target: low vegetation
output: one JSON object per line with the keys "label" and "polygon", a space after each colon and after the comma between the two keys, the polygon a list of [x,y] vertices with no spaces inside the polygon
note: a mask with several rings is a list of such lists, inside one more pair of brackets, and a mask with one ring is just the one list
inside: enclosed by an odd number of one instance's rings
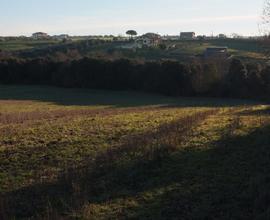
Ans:
{"label": "low vegetation", "polygon": [[20,86],[0,86],[0,219],[7,219],[267,219],[269,215],[269,147],[270,116],[269,106],[261,103],[241,100],[225,100],[198,98],[173,98],[129,92],[111,92],[75,89],[63,89],[48,87]]}
{"label": "low vegetation", "polygon": [[98,37],[89,39],[88,37],[71,37],[70,41],[64,42],[57,40],[36,40],[24,38],[12,39],[7,39],[0,42],[0,50],[6,53],[10,53],[10,56],[26,59],[45,58],[49,58],[53,60],[63,60],[78,59],[82,57],[95,58],[99,57],[101,58],[114,60],[123,58],[128,59],[146,61],[151,61],[163,59],[170,59],[185,62],[189,62],[199,55],[202,55],[207,47],[211,47],[216,46],[229,48],[229,53],[236,58],[251,61],[264,62],[266,59],[264,52],[265,46],[261,40],[253,39],[234,39],[230,38],[224,39],[204,39],[191,41],[179,40],[167,40],[163,42],[161,47],[155,48],[145,48],[133,50],[127,49],[121,49],[121,47],[131,43],[125,39],[121,39],[110,37]]}
{"label": "low vegetation", "polygon": [[0,41],[0,51],[11,51],[13,52],[26,50],[30,50],[42,48],[46,48],[46,47],[58,44],[59,42],[55,40],[39,40],[39,41],[28,39],[23,39],[21,40],[6,40]]}
{"label": "low vegetation", "polygon": [[241,60],[235,59],[217,62],[196,62],[185,64],[175,61],[137,62],[124,59],[112,61],[108,60],[83,58],[83,59],[61,62],[55,62],[45,59],[24,60],[8,59],[0,61],[0,83],[5,84],[47,85],[74,88],[104,89],[109,90],[128,90],[154,93],[171,96],[198,96],[240,98],[269,99],[270,89],[270,71],[269,66],[256,63],[243,63]]}

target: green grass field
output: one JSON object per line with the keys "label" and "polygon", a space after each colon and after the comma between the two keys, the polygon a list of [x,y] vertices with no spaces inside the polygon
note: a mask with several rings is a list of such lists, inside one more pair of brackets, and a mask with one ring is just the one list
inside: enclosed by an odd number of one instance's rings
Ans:
{"label": "green grass field", "polygon": [[194,55],[203,54],[206,48],[209,47],[214,47],[216,46],[221,47],[228,47],[230,55],[243,59],[252,60],[264,60],[265,58],[264,54],[263,53],[262,46],[259,42],[255,40],[241,39],[215,39],[215,40],[193,41],[183,41],[173,42],[169,43],[176,46],[173,53],[185,56],[189,55],[190,56]]}
{"label": "green grass field", "polygon": [[[120,49],[118,44],[113,43],[109,43],[91,48],[87,54],[88,56],[93,57],[97,57],[97,56],[117,59],[118,58],[126,58],[138,60],[153,60],[168,59],[179,60],[184,62],[188,62],[195,57],[200,56],[204,54],[206,48],[211,47],[228,47],[229,51],[229,55],[231,55],[237,58],[248,61],[262,61],[262,62],[266,60],[265,54],[263,52],[262,44],[258,41],[250,39],[213,39],[211,40],[205,40],[201,41],[199,40],[189,41],[191,40],[166,41],[162,42],[170,49],[167,50],[163,50],[159,48],[145,48],[139,49],[135,52],[131,50],[124,49]],[[108,50],[114,51],[109,53],[108,54]]]}
{"label": "green grass field", "polygon": [[38,48],[51,46],[57,44],[59,44],[59,41],[55,40],[42,40],[37,41],[33,40],[11,40],[7,41],[0,41],[0,50],[7,51],[18,51],[32,49],[36,49]]}
{"label": "green grass field", "polygon": [[[167,50],[162,50],[157,48],[143,49],[137,50],[136,52],[128,50],[119,49],[119,43],[112,42],[108,42],[104,44],[100,45],[93,45],[87,52],[86,50],[84,55],[92,57],[101,57],[108,58],[108,57],[116,59],[121,58],[126,58],[144,60],[151,60],[168,59],[183,60],[181,61],[189,60],[190,57],[197,55],[202,55],[207,47],[220,46],[225,46],[229,48],[229,53],[234,56],[238,58],[250,61],[265,61],[265,56],[262,50],[262,46],[259,42],[255,40],[243,39],[214,39],[216,40],[193,41],[163,41],[168,46],[175,45],[175,48]],[[10,51],[17,52],[15,51],[33,50],[42,48],[45,49],[50,46],[57,45],[62,43],[56,40],[33,41],[35,40],[12,40],[0,42],[0,50],[6,51]],[[83,42],[83,39],[79,39],[74,38],[73,41],[74,47],[79,42]],[[114,52],[107,53],[109,50],[113,50]]]}
{"label": "green grass field", "polygon": [[262,103],[240,100],[224,100],[201,98],[174,98],[130,92],[114,92],[27,86],[0,86],[0,219],[216,219],[269,219],[270,183],[269,179],[270,163],[270,113],[269,106]]}

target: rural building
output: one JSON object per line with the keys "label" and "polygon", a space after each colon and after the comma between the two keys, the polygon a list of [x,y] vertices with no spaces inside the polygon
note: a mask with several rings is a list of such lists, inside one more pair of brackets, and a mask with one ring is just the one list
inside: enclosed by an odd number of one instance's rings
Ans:
{"label": "rural building", "polygon": [[37,32],[32,34],[32,38],[37,39],[44,39],[49,38],[49,35],[46,33],[41,32]]}
{"label": "rural building", "polygon": [[228,58],[228,47],[209,47],[208,49],[207,47],[204,53],[204,57],[207,58],[214,58],[221,59]]}
{"label": "rural building", "polygon": [[219,33],[218,38],[222,39],[226,39],[228,37],[224,34],[220,34]]}
{"label": "rural building", "polygon": [[148,33],[146,34],[145,34],[140,37],[136,40],[137,47],[155,47],[159,45],[162,41],[162,39],[160,35],[153,33]]}
{"label": "rural building", "polygon": [[195,35],[196,37],[195,32],[181,32],[180,35],[180,39],[189,40],[191,40],[195,39]]}
{"label": "rural building", "polygon": [[61,40],[68,40],[69,39],[69,35],[65,34],[60,34],[62,35],[57,35],[53,36],[54,39]]}
{"label": "rural building", "polygon": [[166,35],[168,36],[164,36],[163,35],[162,40],[167,41],[175,41],[179,40],[179,35],[174,36],[172,35]]}

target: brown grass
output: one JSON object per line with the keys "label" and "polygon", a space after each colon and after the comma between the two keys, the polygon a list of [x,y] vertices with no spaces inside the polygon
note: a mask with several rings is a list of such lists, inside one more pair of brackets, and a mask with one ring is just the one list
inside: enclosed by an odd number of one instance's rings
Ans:
{"label": "brown grass", "polygon": [[[119,146],[114,146],[102,153],[98,154],[94,160],[92,160],[84,167],[67,168],[58,179],[55,184],[62,185],[64,191],[65,185],[72,189],[71,193],[72,201],[72,207],[80,207],[86,202],[84,197],[91,188],[84,179],[87,178],[91,178],[92,173],[101,173],[106,170],[119,161],[125,162],[126,159],[133,161],[140,160],[140,161],[161,160],[169,154],[177,150],[185,139],[192,134],[192,129],[197,125],[213,114],[217,114],[219,110],[217,109],[213,109],[195,113],[192,115],[167,123],[161,125],[153,131],[149,131],[145,133],[135,135],[131,135],[125,138],[123,144]],[[0,209],[3,213],[1,217],[7,220],[8,213],[7,209],[13,202],[7,198],[2,197],[0,201]],[[57,219],[57,211],[52,208],[48,205],[44,213],[45,217],[39,217],[39,219]],[[41,192],[43,195],[45,192]]]}
{"label": "brown grass", "polygon": [[[108,163],[108,165],[113,161],[117,160],[121,156],[119,155],[128,154],[132,156],[138,156],[139,154],[143,160],[149,160],[162,157],[173,151],[175,151],[180,144],[189,136],[192,131],[192,128],[197,124],[201,122],[211,115],[215,114],[220,110],[214,109],[206,111],[196,113],[190,116],[185,117],[172,122],[163,124],[154,130],[142,134],[134,135],[125,138],[124,144],[119,147],[113,147],[109,149],[104,153],[100,155],[96,158],[96,164],[101,164]],[[141,156],[139,152],[143,152]]]}
{"label": "brown grass", "polygon": [[53,120],[61,118],[70,118],[82,116],[86,116],[93,117],[102,116],[102,117],[121,114],[134,113],[140,113],[146,111],[151,111],[159,109],[165,110],[170,108],[162,107],[139,107],[135,108],[122,108],[124,109],[119,108],[115,109],[111,108],[107,109],[83,109],[63,110],[43,111],[20,112],[8,113],[0,113],[0,124],[5,124],[3,125],[12,124],[20,124],[24,123],[28,121],[47,120]]}

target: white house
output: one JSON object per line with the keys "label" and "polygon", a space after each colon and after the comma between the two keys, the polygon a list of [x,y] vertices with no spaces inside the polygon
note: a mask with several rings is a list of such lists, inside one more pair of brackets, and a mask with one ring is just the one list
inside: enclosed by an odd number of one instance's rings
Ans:
{"label": "white house", "polygon": [[195,39],[196,35],[195,36],[195,32],[181,32],[180,35],[180,39],[188,40],[192,40]]}
{"label": "white house", "polygon": [[39,32],[34,33],[32,34],[32,38],[37,39],[46,39],[50,37],[47,33]]}
{"label": "white house", "polygon": [[224,34],[220,34],[219,33],[218,38],[222,39],[226,39],[228,37]]}
{"label": "white house", "polygon": [[137,47],[141,48],[144,47],[155,47],[159,45],[162,41],[162,39],[160,35],[153,33],[147,33],[138,38],[136,40]]}

